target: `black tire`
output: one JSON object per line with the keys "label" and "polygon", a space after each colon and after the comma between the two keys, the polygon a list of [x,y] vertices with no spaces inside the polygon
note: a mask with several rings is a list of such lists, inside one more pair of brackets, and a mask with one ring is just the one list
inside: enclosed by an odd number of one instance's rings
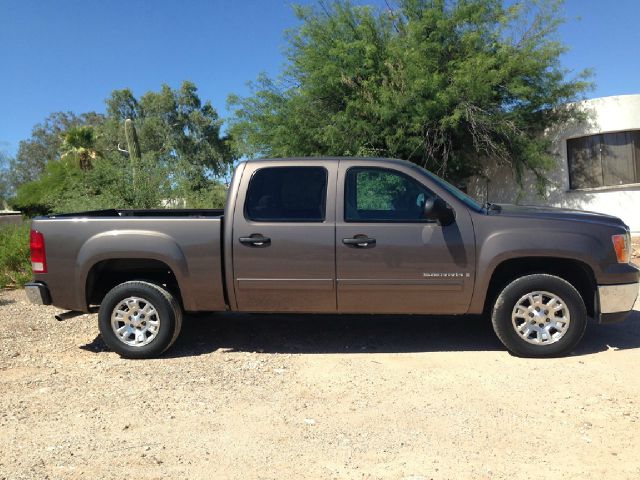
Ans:
{"label": "black tire", "polygon": [[[108,292],[101,303],[98,316],[99,329],[103,340],[109,348],[125,358],[138,359],[153,358],[158,356],[168,349],[175,341],[179,335],[182,324],[182,309],[172,294],[160,286],[144,281],[130,281],[118,285]],[[138,305],[146,306],[146,302],[152,306],[156,313],[147,319],[158,323],[157,327],[152,331],[147,331],[144,315],[140,315],[140,329],[145,328],[144,332],[138,331],[146,343],[138,345],[132,345],[125,343],[128,341],[133,342],[137,337],[136,330],[129,328],[133,333],[126,340],[121,338],[114,330],[112,326],[112,315],[116,309],[123,311],[126,304],[124,300],[133,297],[142,300]],[[121,319],[118,325],[128,322],[131,316]]]}
{"label": "black tire", "polygon": [[[532,274],[514,280],[503,289],[497,298],[492,311],[492,322],[495,333],[508,350],[515,355],[523,357],[556,357],[569,353],[579,342],[583,336],[587,325],[587,314],[585,304],[579,292],[567,281],[559,277],[546,274]],[[547,292],[557,296],[564,304],[566,308],[555,314],[551,308],[524,314],[524,309],[519,310],[523,315],[512,318],[514,310],[522,298],[533,292]],[[537,333],[539,326],[553,325],[556,318],[563,326],[562,317],[568,311],[568,324],[563,334],[552,328],[545,333]],[[534,296],[536,300],[550,302],[545,295]],[[525,299],[525,304],[535,310],[534,304]],[[524,323],[531,323],[531,333],[526,335],[528,325]],[[517,328],[522,329],[523,333],[518,333]],[[550,343],[532,343],[545,341]],[[542,335],[547,335],[546,341]],[[544,311],[551,312],[545,315]]]}

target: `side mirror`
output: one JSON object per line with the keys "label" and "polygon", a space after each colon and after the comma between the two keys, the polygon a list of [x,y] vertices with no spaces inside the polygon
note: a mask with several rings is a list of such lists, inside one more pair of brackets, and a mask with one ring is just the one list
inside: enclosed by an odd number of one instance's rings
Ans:
{"label": "side mirror", "polygon": [[455,212],[445,201],[439,198],[431,198],[426,200],[424,205],[423,218],[430,220],[436,220],[440,226],[447,226],[455,222]]}

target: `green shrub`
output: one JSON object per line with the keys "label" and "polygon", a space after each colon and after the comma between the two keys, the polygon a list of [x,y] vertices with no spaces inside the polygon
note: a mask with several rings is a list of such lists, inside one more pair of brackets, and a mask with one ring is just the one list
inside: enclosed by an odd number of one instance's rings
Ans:
{"label": "green shrub", "polygon": [[190,191],[186,192],[184,197],[186,203],[185,207],[188,208],[205,209],[220,208],[224,208],[226,201],[227,189],[223,184],[213,182],[208,185],[199,191]]}
{"label": "green shrub", "polygon": [[14,288],[21,287],[32,278],[31,266],[29,248],[29,236],[30,224],[26,222],[21,225],[6,225],[0,226],[0,288]]}

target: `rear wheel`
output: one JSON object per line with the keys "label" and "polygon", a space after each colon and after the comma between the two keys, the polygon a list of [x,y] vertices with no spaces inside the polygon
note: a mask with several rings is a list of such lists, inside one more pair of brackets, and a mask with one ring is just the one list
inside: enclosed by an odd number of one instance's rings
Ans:
{"label": "rear wheel", "polygon": [[572,285],[560,277],[544,274],[532,274],[514,280],[502,290],[495,303],[492,314],[493,327],[498,337],[511,353],[525,357],[550,357],[562,355],[571,351],[581,339],[585,331],[587,323],[586,307],[580,294]]}
{"label": "rear wheel", "polygon": [[120,284],[107,293],[101,304],[98,319],[101,336],[109,348],[125,358],[152,358],[158,356],[170,347],[176,340],[180,331],[182,322],[182,312],[178,303],[170,293],[162,287],[148,282],[140,281],[131,281]]}

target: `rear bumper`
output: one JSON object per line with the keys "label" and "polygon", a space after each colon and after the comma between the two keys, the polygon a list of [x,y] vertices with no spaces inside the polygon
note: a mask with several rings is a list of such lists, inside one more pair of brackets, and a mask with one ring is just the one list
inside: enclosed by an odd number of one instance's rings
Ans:
{"label": "rear bumper", "polygon": [[48,288],[45,284],[37,282],[26,283],[25,288],[26,296],[31,303],[41,305],[51,305],[51,297]]}
{"label": "rear bumper", "polygon": [[639,283],[630,283],[618,285],[598,285],[599,312],[599,319],[600,323],[612,323],[622,321],[626,318],[632,309],[638,296]]}

